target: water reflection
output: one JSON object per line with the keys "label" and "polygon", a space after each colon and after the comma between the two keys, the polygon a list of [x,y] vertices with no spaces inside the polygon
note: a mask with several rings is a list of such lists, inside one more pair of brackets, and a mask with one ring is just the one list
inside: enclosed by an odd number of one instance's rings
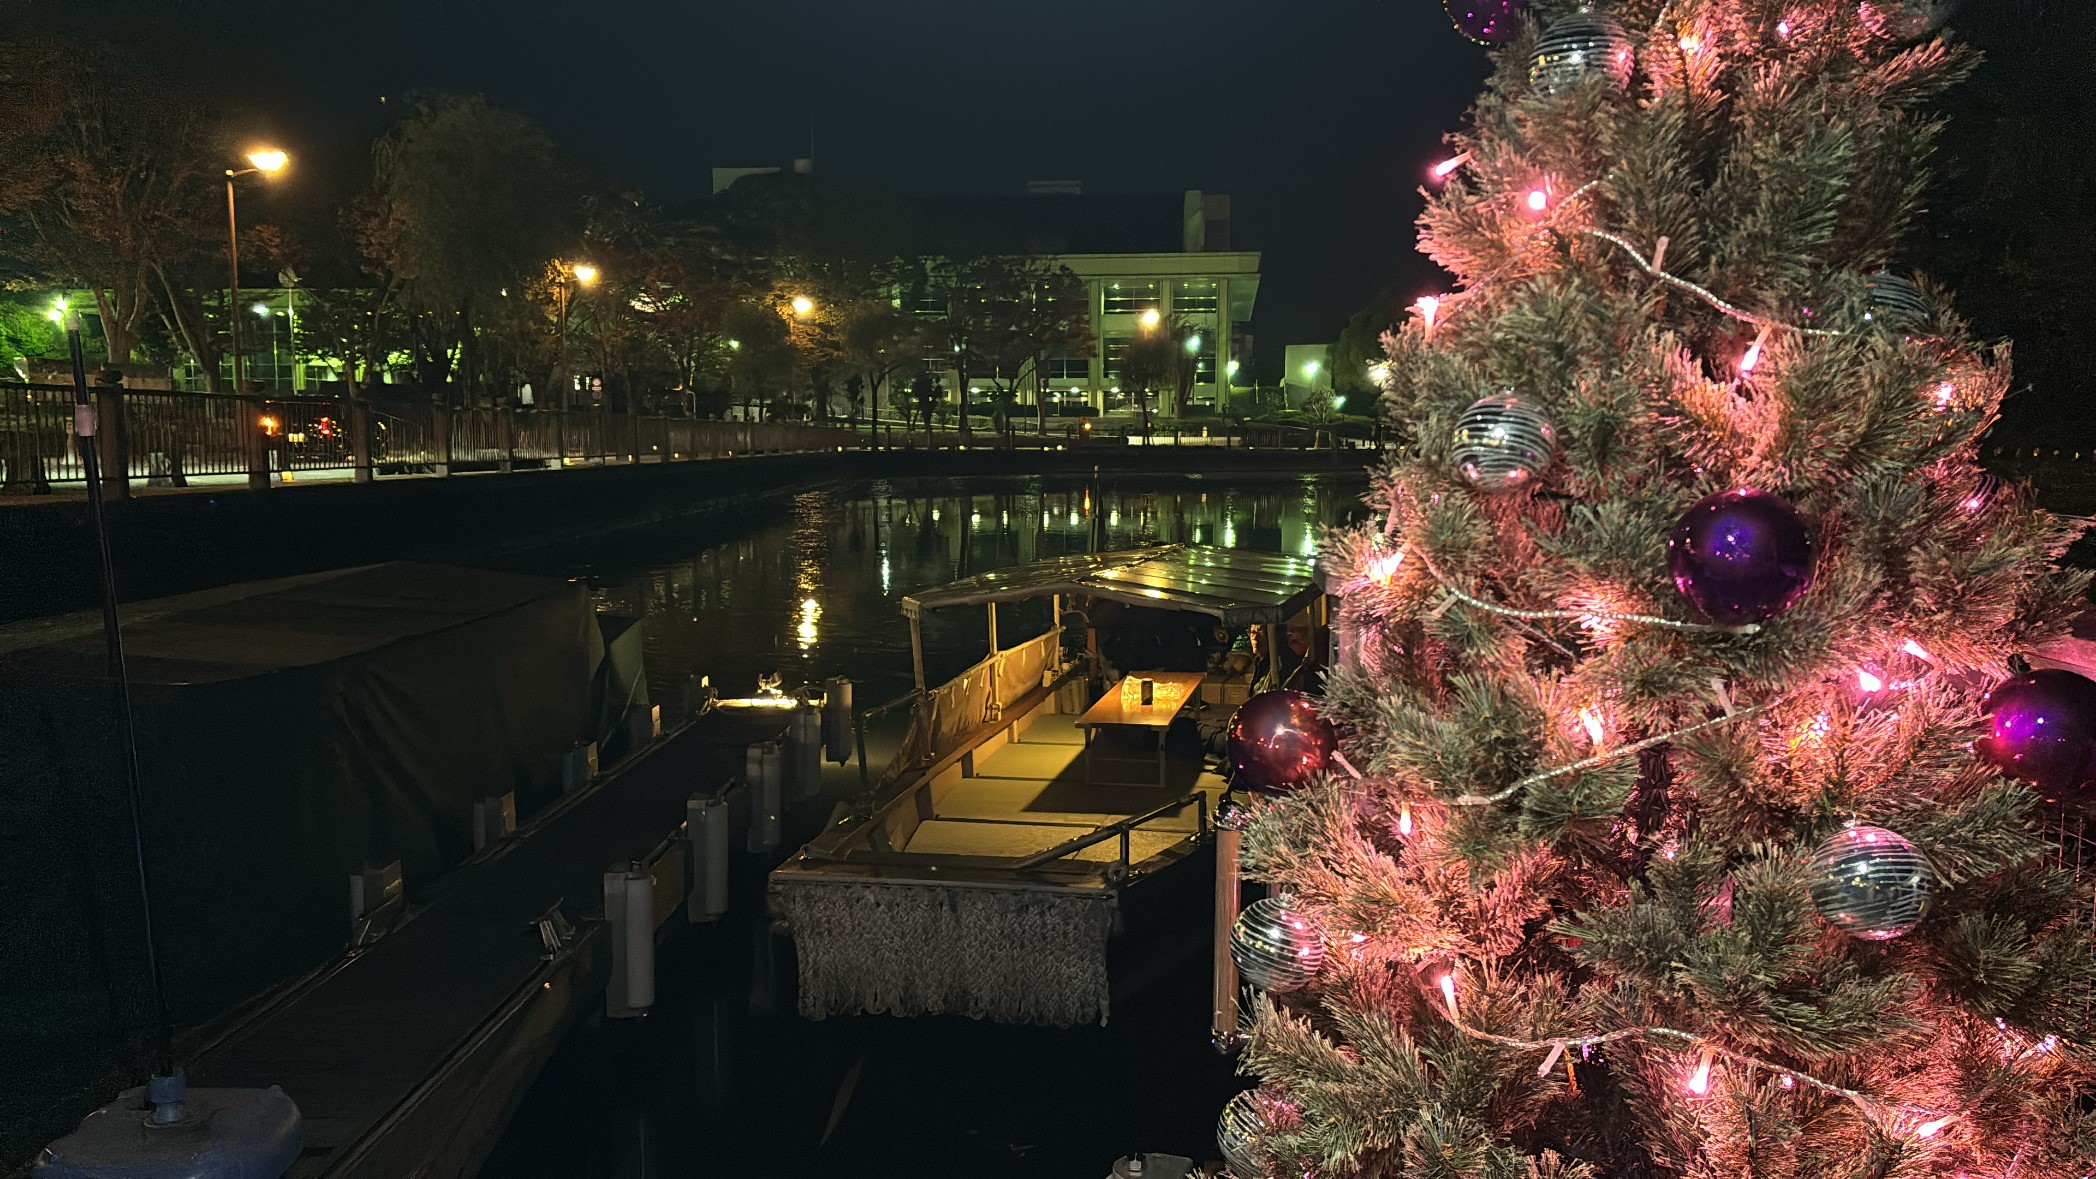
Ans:
{"label": "water reflection", "polygon": [[[900,616],[900,599],[913,591],[983,571],[1042,558],[1156,542],[1186,541],[1311,556],[1324,526],[1359,515],[1364,481],[1358,474],[1234,480],[1227,486],[1185,477],[1106,480],[1095,494],[1087,481],[1036,478],[894,480],[798,492],[784,507],[751,511],[741,535],[725,542],[696,529],[690,534],[695,554],[672,559],[659,554],[675,537],[657,536],[658,553],[601,559],[585,570],[601,610],[643,616],[648,676],[656,699],[676,699],[689,675],[709,674],[725,694],[744,694],[761,674],[778,672],[788,685],[840,675],[857,680],[861,704],[878,703],[910,688],[908,630]],[[924,619],[927,675],[936,683],[981,658],[988,638],[980,611],[941,611]],[[1010,606],[1001,616],[1001,636],[1010,643],[1047,627],[1047,601]]]}

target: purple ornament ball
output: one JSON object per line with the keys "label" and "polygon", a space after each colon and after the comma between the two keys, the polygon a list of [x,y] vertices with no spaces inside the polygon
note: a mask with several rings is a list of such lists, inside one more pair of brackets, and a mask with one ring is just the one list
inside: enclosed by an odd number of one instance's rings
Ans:
{"label": "purple ornament ball", "polygon": [[1330,766],[1337,747],[1337,734],[1331,723],[1319,715],[1311,696],[1296,690],[1275,690],[1251,697],[1234,713],[1227,730],[1226,750],[1236,784],[1256,791],[1285,792],[1299,788]]}
{"label": "purple ornament ball", "polygon": [[1479,44],[1496,45],[1508,43],[1518,36],[1521,29],[1523,0],[1444,0],[1444,7],[1454,27],[1466,37]]}
{"label": "purple ornament ball", "polygon": [[1981,703],[1981,713],[1991,720],[1990,732],[1973,743],[1980,756],[2009,776],[2031,783],[2052,803],[2086,798],[2086,786],[2096,778],[2096,682],[2067,670],[2045,669],[2011,677],[1991,689]]}
{"label": "purple ornament ball", "polygon": [[1669,567],[1678,590],[1712,622],[1733,626],[1757,623],[1785,612],[1801,598],[1814,579],[1815,546],[1801,516],[1786,502],[1773,494],[1742,488],[1710,495],[1692,506],[1675,527],[1669,542]]}

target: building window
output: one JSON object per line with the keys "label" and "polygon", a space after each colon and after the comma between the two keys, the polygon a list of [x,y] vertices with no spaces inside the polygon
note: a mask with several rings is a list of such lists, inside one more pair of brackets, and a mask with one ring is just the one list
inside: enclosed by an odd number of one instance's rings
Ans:
{"label": "building window", "polygon": [[1090,375],[1090,359],[1085,357],[1048,357],[1043,364],[1043,378],[1051,380],[1088,380]]}
{"label": "building window", "polygon": [[1109,338],[1104,341],[1102,376],[1108,380],[1117,379],[1121,373],[1123,360],[1131,342],[1130,338]]}
{"label": "building window", "polygon": [[1218,284],[1212,280],[1193,280],[1179,283],[1173,293],[1172,304],[1174,311],[1193,313],[1211,313],[1218,310]]}
{"label": "building window", "polygon": [[1159,291],[1157,282],[1112,282],[1104,289],[1103,310],[1107,314],[1126,313],[1137,313],[1157,306],[1159,301]]}
{"label": "building window", "polygon": [[1196,355],[1194,370],[1195,374],[1194,383],[1198,385],[1207,385],[1216,383],[1216,355],[1212,351]]}

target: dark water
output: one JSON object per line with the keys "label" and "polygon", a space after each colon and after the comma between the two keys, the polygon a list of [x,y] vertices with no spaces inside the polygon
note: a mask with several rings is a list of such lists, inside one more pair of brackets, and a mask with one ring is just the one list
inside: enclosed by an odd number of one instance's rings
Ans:
{"label": "dark water", "polygon": [[[645,1179],[675,1176],[942,1176],[1079,1179],[1106,1174],[1112,1159],[1138,1149],[1209,1156],[1216,1112],[1238,1086],[1230,1063],[1208,1047],[1208,964],[1193,959],[1119,1006],[1108,1026],[1055,1030],[950,1019],[851,1018],[809,1022],[792,1014],[790,965],[781,963],[762,916],[763,861],[737,871],[731,917],[714,926],[676,927],[664,951],[656,1008],[643,1020],[584,1019],[548,1064],[483,1174],[508,1179],[545,1176]],[[1088,550],[1096,530],[1106,548],[1173,539],[1309,555],[1323,526],[1359,513],[1362,476],[1265,478],[1112,478],[1098,485],[1050,479],[907,480],[813,489],[722,522],[648,536],[641,544],[547,556],[535,568],[587,579],[605,611],[642,615],[651,689],[670,700],[691,673],[710,674],[726,694],[741,694],[766,672],[792,683],[840,675],[854,679],[862,707],[909,690],[909,632],[898,611],[904,593],[1003,565]],[[982,657],[987,639],[982,612],[964,609],[926,617],[926,674],[936,683]],[[1000,637],[1008,643],[1046,628],[1046,604],[1000,612]],[[789,845],[809,835],[831,805],[820,798],[792,817]],[[839,797],[856,787],[855,773],[832,773],[824,793]]]}

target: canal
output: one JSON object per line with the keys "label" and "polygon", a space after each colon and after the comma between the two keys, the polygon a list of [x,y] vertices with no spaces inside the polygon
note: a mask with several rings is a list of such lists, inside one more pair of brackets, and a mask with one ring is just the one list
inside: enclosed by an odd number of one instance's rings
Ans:
{"label": "canal", "polygon": [[[1191,959],[1119,1007],[1108,1025],[1063,1030],[996,1025],[955,1018],[802,1020],[792,1011],[790,957],[781,955],[761,915],[762,862],[737,874],[734,914],[716,925],[674,929],[664,949],[657,1007],[643,1020],[586,1019],[571,1032],[528,1095],[483,1173],[495,1179],[861,1176],[1104,1176],[1113,1158],[1140,1149],[1208,1157],[1217,1110],[1236,1086],[1231,1063],[1209,1048],[1207,962]],[[651,697],[675,701],[692,675],[709,675],[724,695],[742,695],[768,674],[787,684],[850,677],[862,708],[910,689],[910,650],[899,602],[911,591],[1020,561],[1156,541],[1183,541],[1310,555],[1324,526],[1358,516],[1366,477],[1348,473],[1260,478],[1143,477],[918,479],[821,486],[761,504],[737,516],[583,548],[514,558],[511,567],[583,579],[603,612],[640,617]],[[926,617],[927,678],[939,683],[982,657],[988,636],[977,610]],[[795,817],[794,844],[858,784],[855,768],[827,775],[824,796]],[[1046,629],[1045,603],[1037,619],[1011,610],[999,627],[1008,640]]]}

